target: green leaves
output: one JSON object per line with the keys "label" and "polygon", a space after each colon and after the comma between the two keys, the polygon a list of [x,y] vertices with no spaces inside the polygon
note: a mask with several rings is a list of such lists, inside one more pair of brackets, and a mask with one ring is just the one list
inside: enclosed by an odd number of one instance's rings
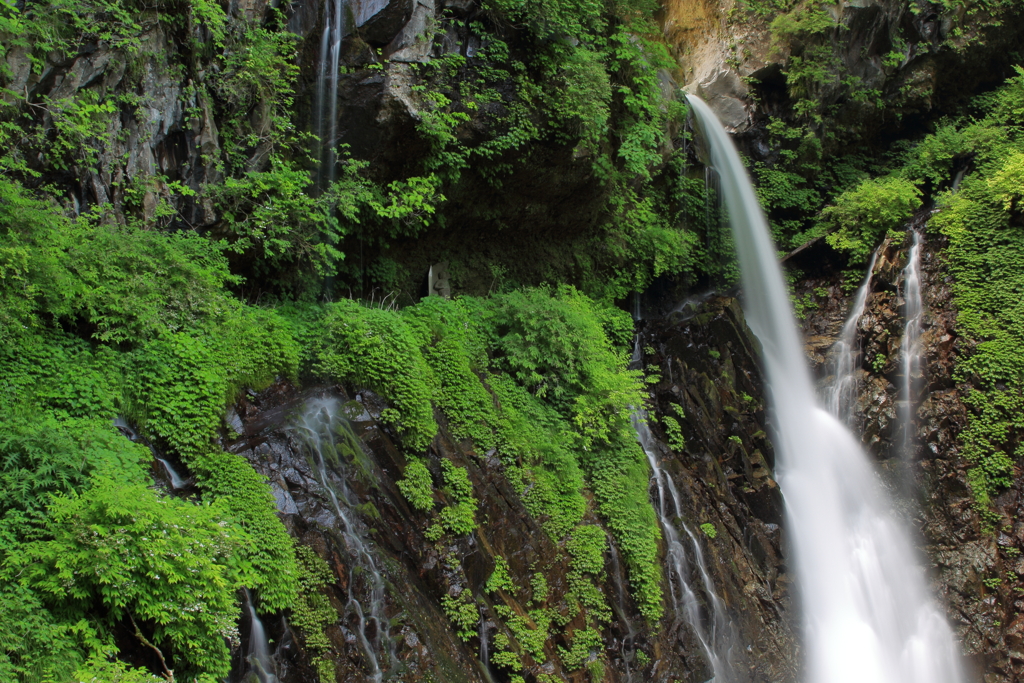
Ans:
{"label": "green leaves", "polygon": [[855,262],[865,262],[884,233],[900,229],[921,204],[921,192],[913,182],[898,177],[883,177],[863,181],[854,188],[840,195],[835,204],[822,211],[822,221],[835,231],[825,237],[829,245],[839,250],[848,252]]}
{"label": "green leaves", "polygon": [[224,511],[171,498],[160,499],[147,487],[102,480],[82,494],[55,497],[44,531],[51,539],[29,542],[8,557],[7,564],[18,572],[20,582],[37,590],[63,614],[83,616],[96,600],[106,608],[107,619],[112,624],[127,616],[153,623],[151,641],[169,644],[181,664],[172,667],[180,674],[200,671],[219,677],[228,674],[229,664],[225,640],[237,640],[235,621],[238,609],[231,592],[239,586],[238,551],[248,540],[240,528],[221,526]]}

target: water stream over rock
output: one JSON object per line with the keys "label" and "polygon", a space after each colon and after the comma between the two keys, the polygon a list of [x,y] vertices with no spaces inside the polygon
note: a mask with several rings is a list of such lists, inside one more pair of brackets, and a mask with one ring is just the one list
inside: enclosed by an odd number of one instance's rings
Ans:
{"label": "water stream over rock", "polygon": [[920,335],[923,309],[920,278],[921,236],[917,230],[911,230],[912,240],[903,274],[902,296],[904,301],[904,311],[905,327],[900,349],[900,355],[902,374],[900,392],[899,416],[902,435],[901,457],[906,461],[910,459],[913,446],[915,391],[916,380],[920,377],[921,355]]}
{"label": "water stream over rock", "polygon": [[[348,600],[345,606],[346,613],[355,615],[357,622],[355,634],[365,655],[372,682],[380,683],[384,673],[378,660],[378,650],[383,649],[387,653],[391,653],[391,642],[388,622],[384,614],[385,602],[385,582],[370,546],[357,529],[349,495],[344,483],[339,487],[331,481],[328,466],[338,469],[344,466],[340,457],[343,452],[355,452],[358,446],[340,415],[340,402],[334,398],[315,398],[309,400],[294,428],[304,444],[323,489],[328,495],[340,525],[336,528],[345,545],[357,561],[350,569],[348,584]],[[367,606],[361,603],[355,590],[361,579],[367,583],[369,599]]]}
{"label": "water stream over rock", "polygon": [[332,0],[323,3],[323,26],[320,43],[314,114],[315,130],[320,143],[320,157],[321,165],[318,177],[318,186],[323,190],[334,181],[335,175],[338,115],[337,109],[339,68],[342,40],[347,33],[348,5],[347,0]]}
{"label": "water stream over rock", "polygon": [[[673,611],[677,619],[682,617],[695,635],[712,669],[716,683],[731,683],[736,679],[730,657],[735,651],[734,629],[725,604],[718,594],[707,570],[698,539],[682,518],[682,507],[679,494],[671,476],[662,469],[656,441],[647,423],[647,413],[638,409],[631,418],[637,437],[646,455],[652,471],[651,481],[658,495],[655,507],[667,549],[665,561],[669,582]],[[704,605],[690,584],[692,571],[689,555],[678,527],[685,533],[700,577]],[[634,350],[633,365],[638,365],[640,361],[639,339]]]}
{"label": "water stream over rock", "polygon": [[245,596],[250,619],[250,629],[247,655],[246,660],[250,668],[249,681],[254,676],[257,683],[278,683],[278,678],[276,674],[273,660],[271,656],[269,643],[264,626],[257,613],[248,590],[246,588]]}
{"label": "water stream over rock", "polygon": [[869,262],[864,281],[856,292],[848,317],[840,335],[831,350],[831,371],[832,381],[826,391],[826,404],[830,413],[848,426],[852,426],[852,410],[858,394],[857,372],[860,349],[858,341],[858,324],[864,312],[873,282],[873,273],[880,249],[873,253]]}
{"label": "water stream over rock", "polygon": [[956,683],[962,680],[958,649],[944,618],[929,596],[924,574],[916,559],[910,534],[898,522],[861,447],[843,425],[818,405],[782,273],[764,216],[738,153],[711,109],[697,97],[687,98],[710,147],[712,164],[717,168],[739,257],[748,323],[761,342],[778,460],[778,480],[785,498],[803,612],[806,680],[810,683]]}

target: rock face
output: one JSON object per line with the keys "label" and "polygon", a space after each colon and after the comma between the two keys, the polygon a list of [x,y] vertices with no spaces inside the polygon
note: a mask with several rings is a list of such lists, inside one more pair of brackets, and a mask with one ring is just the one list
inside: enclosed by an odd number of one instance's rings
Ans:
{"label": "rock face", "polygon": [[[526,510],[493,453],[476,453],[470,442],[455,442],[444,425],[428,450],[428,466],[439,479],[442,459],[467,469],[479,505],[476,532],[447,543],[426,540],[427,518],[410,507],[396,485],[408,463],[378,418],[385,405],[372,393],[335,386],[302,391],[282,383],[260,394],[246,396],[235,406],[232,423],[241,436],[227,447],[245,458],[271,482],[280,514],[298,543],[311,549],[331,567],[333,582],[326,590],[339,619],[326,629],[337,681],[372,681],[372,668],[360,639],[359,613],[349,601],[357,600],[364,615],[370,613],[371,587],[365,575],[350,569],[360,561],[351,542],[345,543],[343,523],[297,425],[304,404],[327,397],[336,397],[358,447],[327,470],[331,490],[349,492],[341,503],[355,533],[368,544],[384,579],[383,624],[364,623],[363,632],[371,642],[381,669],[407,681],[506,681],[500,669],[482,665],[483,637],[492,644],[504,628],[494,609],[501,604],[526,616],[531,606],[531,576],[542,569],[548,585],[547,605],[559,610],[569,582],[567,557]],[[735,300],[714,297],[693,314],[651,324],[643,331],[644,363],[661,378],[653,387],[654,411],[649,424],[658,437],[662,463],[680,493],[685,524],[697,532],[709,575],[735,626],[743,649],[741,681],[796,681],[797,649],[789,616],[790,588],[783,552],[780,497],[771,473],[772,453],[765,431],[755,344]],[[704,681],[712,675],[702,649],[682,616],[669,610],[661,624],[646,624],[631,600],[614,547],[607,552],[601,587],[615,615],[590,659],[605,661],[605,681]],[[315,665],[305,637],[280,617],[263,619],[276,649],[281,681],[311,681]],[[544,643],[546,657],[524,673],[527,680],[590,680],[587,670],[563,671],[552,654],[569,644],[558,634]],[[464,642],[441,606],[445,596],[456,596],[468,590],[481,615]],[[495,555],[506,559],[513,588],[488,592],[486,585],[495,568]],[[675,416],[685,443],[664,434],[665,416]],[[691,584],[701,591],[697,563],[690,557]],[[242,642],[236,673],[245,672]]]}
{"label": "rock face", "polygon": [[[1019,41],[1019,28],[1006,26],[994,16],[978,16],[966,22],[961,14],[932,7],[924,11],[896,0],[854,0],[817,9],[812,5],[788,4],[788,16],[798,18],[814,11],[825,11],[833,25],[808,33],[773,24],[773,18],[783,14],[779,4],[752,1],[664,0],[662,18],[665,37],[673,49],[686,90],[705,99],[731,133],[754,133],[766,116],[789,117],[797,104],[784,71],[797,72],[801,60],[812,60],[826,65],[807,93],[844,129],[862,128],[869,136],[894,127],[881,110],[865,104],[868,90],[906,113],[934,115],[966,97],[969,89],[980,83],[995,83],[1009,68],[1005,50]],[[986,46],[966,56],[964,45],[981,43]]]}

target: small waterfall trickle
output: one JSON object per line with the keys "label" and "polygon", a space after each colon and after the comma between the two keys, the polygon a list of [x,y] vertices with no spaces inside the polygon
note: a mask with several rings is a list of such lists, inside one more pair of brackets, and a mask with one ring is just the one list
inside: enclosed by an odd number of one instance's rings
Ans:
{"label": "small waterfall trickle", "polygon": [[314,116],[315,129],[320,145],[320,167],[317,186],[323,191],[335,180],[337,140],[338,91],[339,69],[342,40],[347,33],[348,7],[348,0],[326,0],[323,4],[323,30],[321,35]]}
{"label": "small waterfall trickle", "polygon": [[615,586],[615,593],[616,599],[615,608],[617,617],[626,629],[626,633],[622,640],[619,653],[622,658],[626,683],[632,683],[631,665],[635,654],[635,641],[637,633],[627,610],[627,601],[628,593],[623,580],[623,572],[620,559],[613,540],[609,542],[610,558],[612,566],[612,579]]}
{"label": "small waterfall trickle", "polygon": [[904,301],[905,328],[900,350],[902,370],[902,379],[900,391],[899,416],[902,434],[901,454],[905,465],[910,462],[913,447],[915,390],[916,381],[920,374],[921,361],[920,336],[923,309],[920,279],[920,265],[921,237],[919,231],[911,230],[912,241],[903,275],[902,293]]}
{"label": "small waterfall trickle", "polygon": [[157,460],[161,463],[168,475],[173,490],[183,489],[186,485],[186,482],[180,476],[169,461],[158,457]]}
{"label": "small waterfall trickle", "polygon": [[[343,478],[336,485],[331,479],[328,463],[340,468],[339,452],[346,447],[358,448],[350,431],[345,431],[346,425],[339,416],[339,401],[335,399],[310,399],[294,428],[307,449],[322,486],[340,523],[338,531],[344,544],[355,560],[349,572],[346,613],[355,615],[357,622],[356,637],[366,656],[372,682],[379,683],[384,677],[378,658],[378,650],[383,648],[391,662],[395,661],[385,610],[385,584],[383,575],[366,540],[362,537],[357,528],[348,490]],[[357,597],[357,586],[364,581],[369,594],[366,607]]]}
{"label": "small waterfall trickle", "polygon": [[846,425],[851,427],[853,407],[858,395],[857,373],[860,350],[858,339],[858,327],[859,321],[864,312],[872,284],[874,267],[879,253],[880,247],[871,256],[864,280],[856,293],[847,319],[840,335],[831,350],[831,374],[833,379],[826,393],[826,404],[830,413]]}
{"label": "small waterfall trickle", "polygon": [[[698,538],[683,521],[681,499],[670,475],[661,468],[660,455],[649,427],[645,410],[636,410],[632,417],[632,423],[652,470],[651,480],[657,492],[656,512],[662,529],[667,550],[666,561],[669,571],[670,594],[675,614],[683,616],[695,635],[712,669],[715,683],[730,683],[736,678],[730,656],[735,650],[735,633],[724,602],[718,595],[706,566]],[[701,600],[690,584],[691,569],[687,550],[679,530],[680,526],[686,535],[700,576],[708,618],[703,618]],[[635,345],[632,366],[640,365],[639,338]]]}
{"label": "small waterfall trickle", "polygon": [[747,323],[761,341],[777,458],[777,476],[787,507],[788,526],[795,554],[794,565],[803,613],[808,683],[957,683],[962,680],[959,650],[944,616],[931,600],[923,571],[918,564],[911,535],[900,525],[860,444],[836,418],[819,408],[786,287],[764,216],[739,154],[712,110],[700,98],[688,96],[688,102],[711,148],[711,161],[719,172],[740,263]]}
{"label": "small waterfall trickle", "polygon": [[254,674],[259,683],[278,683],[278,679],[270,652],[269,644],[263,624],[256,611],[248,589],[244,589],[250,617],[250,630],[247,657],[247,662],[249,666],[250,676]]}
{"label": "small waterfall trickle", "polygon": [[[156,460],[160,462],[166,473],[171,484],[172,490],[177,490],[185,488],[188,484],[186,480],[182,478],[170,462],[167,460],[158,456],[156,450],[150,446],[150,450]],[[118,415],[113,421],[114,427],[120,431],[131,440],[136,442],[143,441],[123,416]]]}
{"label": "small waterfall trickle", "polygon": [[487,683],[496,683],[490,667],[489,652],[489,630],[494,624],[488,621],[485,615],[481,614],[478,629],[478,635],[480,643],[479,654],[479,659],[480,669]]}

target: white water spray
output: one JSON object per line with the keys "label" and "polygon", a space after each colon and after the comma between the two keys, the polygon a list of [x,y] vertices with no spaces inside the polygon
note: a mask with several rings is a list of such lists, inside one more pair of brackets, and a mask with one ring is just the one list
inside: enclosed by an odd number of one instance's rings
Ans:
{"label": "white water spray", "polygon": [[920,233],[915,230],[912,233],[912,243],[903,275],[903,288],[905,328],[900,350],[903,373],[900,394],[900,422],[902,429],[902,455],[905,464],[909,463],[913,446],[915,383],[920,374],[921,358],[920,337],[923,306],[922,301],[920,277]]}
{"label": "white water spray", "polygon": [[928,595],[924,573],[917,565],[909,534],[899,525],[883,496],[878,480],[859,444],[837,420],[818,406],[784,281],[763,213],[737,151],[710,108],[698,98],[688,95],[688,101],[709,142],[712,163],[719,173],[741,268],[747,321],[761,342],[775,435],[779,483],[785,498],[802,605],[806,652],[806,680],[810,683],[955,683],[962,680],[958,647],[945,620]]}
{"label": "white water spray", "polygon": [[832,382],[826,395],[826,404],[830,413],[848,426],[852,426],[852,417],[853,407],[858,395],[857,372],[860,349],[858,341],[858,327],[859,321],[864,312],[872,284],[874,268],[880,248],[872,254],[864,281],[856,292],[851,310],[840,335],[832,348],[831,368]]}
{"label": "white water spray", "polygon": [[[160,462],[166,473],[171,484],[172,490],[178,490],[186,487],[187,481],[180,476],[171,463],[167,460],[158,456],[153,448],[150,447],[151,452],[156,460]],[[132,441],[140,441],[141,439],[132,427],[131,427],[123,416],[117,416],[113,422],[114,426]]]}
{"label": "white water spray", "polygon": [[627,609],[627,598],[628,594],[623,579],[623,569],[613,540],[609,540],[609,552],[612,569],[611,575],[615,588],[616,601],[614,607],[616,615],[626,630],[620,645],[620,655],[623,662],[625,679],[626,683],[632,683],[632,676],[631,665],[635,655],[635,641],[637,632],[629,616]]}
{"label": "white water spray", "polygon": [[[328,462],[340,467],[339,452],[343,447],[338,438],[345,436],[337,399],[310,399],[294,429],[306,446],[323,488],[330,499],[334,511],[341,523],[338,532],[355,561],[349,572],[347,612],[355,615],[358,623],[355,634],[366,656],[372,682],[379,683],[383,680],[383,672],[378,661],[378,646],[383,645],[391,660],[395,661],[388,622],[384,613],[385,603],[385,585],[383,576],[367,543],[357,530],[348,491],[343,482],[334,485],[329,475]],[[356,588],[362,578],[369,592],[367,610],[357,597]],[[371,636],[367,636],[367,629],[372,625]],[[349,442],[349,447],[358,447]]]}
{"label": "white water spray", "polygon": [[162,465],[168,475],[173,490],[181,489],[185,487],[186,483],[177,472],[169,461],[158,457],[157,459]]}

